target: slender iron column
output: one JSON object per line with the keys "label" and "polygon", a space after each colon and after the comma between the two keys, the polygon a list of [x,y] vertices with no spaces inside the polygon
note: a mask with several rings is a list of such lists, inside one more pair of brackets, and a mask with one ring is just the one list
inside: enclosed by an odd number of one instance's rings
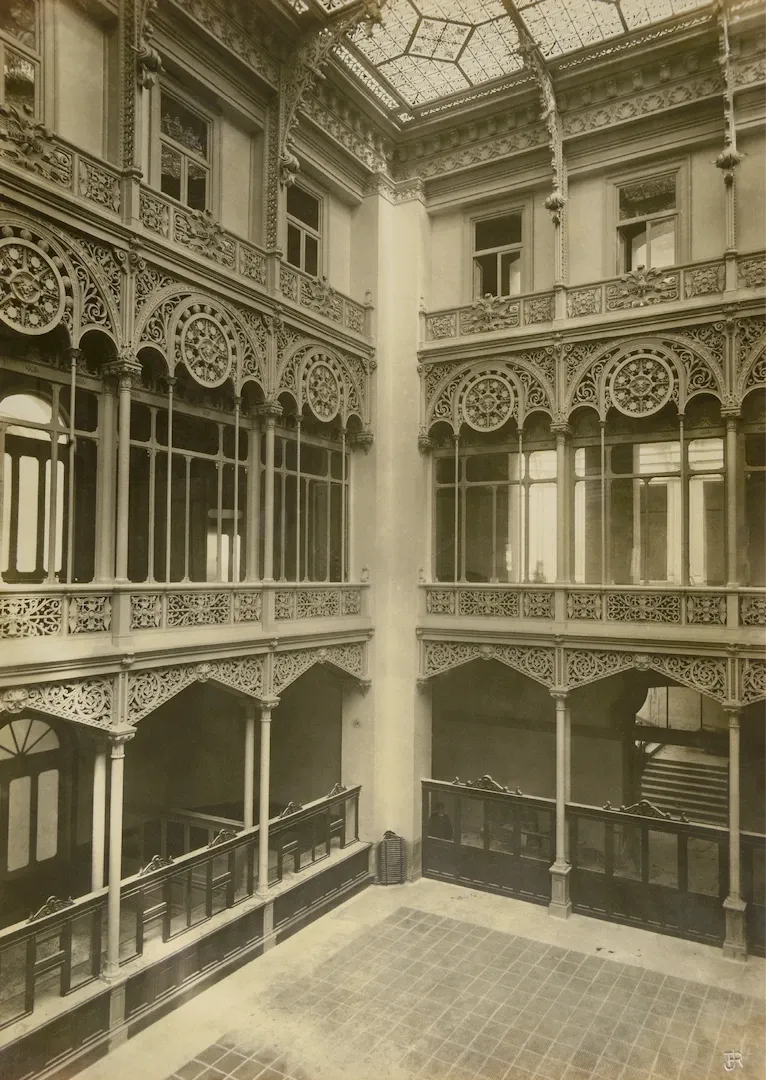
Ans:
{"label": "slender iron column", "polygon": [[111,741],[109,837],[109,859],[107,910],[107,943],[106,960],[103,973],[105,979],[113,979],[118,975],[119,969],[121,891],[122,836],[123,828],[123,797],[125,744],[134,735],[134,730],[130,728],[111,732]]}
{"label": "slender iron column", "polygon": [[268,855],[269,809],[270,761],[270,732],[272,711],[279,705],[278,699],[261,702],[261,726],[259,794],[259,832],[258,855],[258,895],[265,896],[268,890]]}
{"label": "slender iron column", "polygon": [[741,877],[740,780],[740,711],[737,706],[725,710],[728,715],[729,729],[729,892],[724,902],[726,930],[723,948],[724,955],[736,959],[746,959],[745,903],[741,896]]}
{"label": "slender iron column", "polygon": [[106,825],[106,787],[107,755],[105,746],[99,745],[96,750],[94,762],[92,810],[92,847],[91,870],[91,892],[103,888],[104,880],[105,833]]}
{"label": "slender iron column", "polygon": [[266,404],[261,407],[260,413],[263,418],[266,438],[264,530],[264,566],[263,581],[274,581],[273,570],[274,546],[274,469],[275,447],[275,424],[277,417],[281,415],[281,407],[276,404]]}
{"label": "slender iron column", "polygon": [[551,902],[549,906],[549,914],[565,918],[571,913],[571,902],[569,896],[569,876],[571,867],[567,860],[566,823],[565,811],[569,788],[568,770],[569,764],[570,717],[567,692],[555,691],[551,693],[555,700],[556,712],[556,836],[555,861],[551,868]]}
{"label": "slender iron column", "polygon": [[244,782],[244,808],[243,819],[245,828],[251,828],[254,824],[254,765],[256,709],[255,704],[248,703],[245,713]]}
{"label": "slender iron column", "polygon": [[117,460],[117,495],[115,581],[128,582],[129,483],[130,479],[130,440],[131,390],[133,381],[141,375],[141,366],[136,361],[129,350],[125,350],[119,359],[107,367],[106,372],[117,378],[118,388],[118,437]]}

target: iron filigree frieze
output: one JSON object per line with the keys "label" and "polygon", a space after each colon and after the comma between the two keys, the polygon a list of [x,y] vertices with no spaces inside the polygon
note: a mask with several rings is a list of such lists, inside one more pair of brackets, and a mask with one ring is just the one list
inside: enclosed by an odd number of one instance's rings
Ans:
{"label": "iron filigree frieze", "polygon": [[422,647],[423,678],[428,678],[477,659],[486,660],[495,660],[524,674],[548,687],[554,685],[555,651],[554,647],[536,646],[518,646],[425,640]]}
{"label": "iron filigree frieze", "polygon": [[138,722],[192,683],[211,681],[250,697],[259,699],[263,696],[264,684],[264,659],[262,655],[203,662],[140,670],[131,670],[128,674],[128,717],[131,724]]}
{"label": "iron filigree frieze", "polygon": [[366,644],[362,642],[351,642],[275,653],[273,658],[272,675],[272,690],[275,695],[279,695],[302,674],[316,664],[329,664],[358,679],[364,679],[366,668]]}
{"label": "iron filigree frieze", "polygon": [[44,683],[26,687],[12,687],[0,690],[0,712],[18,713],[26,708],[89,726],[104,728],[110,727],[112,718],[113,684],[111,675],[58,683]]}

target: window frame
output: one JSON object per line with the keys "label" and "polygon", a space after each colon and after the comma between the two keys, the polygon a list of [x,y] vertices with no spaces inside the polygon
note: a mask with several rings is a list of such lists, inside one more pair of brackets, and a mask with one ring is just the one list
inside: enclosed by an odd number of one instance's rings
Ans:
{"label": "window frame", "polygon": [[[519,293],[500,294],[497,299],[507,299],[522,295],[527,291],[526,257],[530,241],[525,239],[527,226],[531,216],[526,211],[525,204],[511,206],[494,207],[478,214],[471,215],[469,219],[470,271],[470,291],[471,303],[482,298],[487,294],[478,288],[478,269],[476,262],[478,254],[495,254],[498,260],[498,280],[500,280],[500,256],[508,252],[519,252]],[[476,227],[479,223],[513,215],[519,215],[521,222],[521,241],[517,244],[499,245],[493,248],[481,249],[477,253],[476,244]]]}
{"label": "window frame", "polygon": [[33,120],[37,122],[43,122],[45,100],[43,78],[46,47],[46,35],[44,35],[44,0],[34,0],[36,27],[35,31],[36,41],[36,49],[31,49],[0,28],[0,104],[6,107],[4,71],[5,51],[8,47],[17,52],[35,68],[35,100]]}
{"label": "window frame", "polygon": [[[165,198],[189,212],[210,212],[218,219],[220,209],[219,205],[220,187],[218,171],[220,130],[217,116],[201,102],[186,91],[176,82],[162,78],[154,88],[151,105],[152,133],[150,153],[150,169],[151,185]],[[205,208],[201,210],[191,207],[188,202],[162,191],[162,147],[165,143],[182,156],[184,177],[188,172],[187,158],[195,161],[207,168],[208,178]],[[208,138],[208,159],[195,156],[191,151],[162,132],[162,97],[163,93],[175,99],[185,108],[196,115],[207,124]],[[182,184],[182,196],[187,185]]]}
{"label": "window frame", "polygon": [[[621,276],[628,272],[625,267],[622,231],[627,225],[662,220],[672,216],[675,221],[675,257],[673,263],[660,269],[669,270],[689,262],[689,213],[690,203],[689,178],[690,172],[688,158],[675,158],[670,160],[651,161],[628,170],[622,170],[605,178],[607,202],[611,209],[611,226],[604,237],[607,248],[605,255],[605,265],[613,267],[616,275]],[[631,184],[674,174],[676,181],[676,208],[671,211],[662,211],[621,221],[619,211],[620,189]],[[651,263],[649,259],[646,268],[651,270]]]}
{"label": "window frame", "polygon": [[[320,278],[325,275],[325,249],[326,245],[325,228],[327,219],[326,206],[326,196],[314,185],[302,175],[301,180],[293,185],[301,189],[317,201],[318,205],[318,229],[315,230],[290,214],[287,209],[287,192],[285,196],[285,228],[284,243],[285,261],[289,266],[299,270],[311,277]],[[289,261],[288,254],[288,232],[290,224],[300,231],[301,245],[301,264],[297,265]],[[305,267],[305,235],[311,235],[317,242],[317,274],[311,274]]]}

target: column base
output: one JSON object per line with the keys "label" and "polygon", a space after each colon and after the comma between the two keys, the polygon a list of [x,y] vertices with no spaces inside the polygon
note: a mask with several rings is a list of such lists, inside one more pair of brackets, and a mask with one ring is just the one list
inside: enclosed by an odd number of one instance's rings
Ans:
{"label": "column base", "polygon": [[568,918],[572,910],[572,906],[569,894],[569,876],[571,872],[571,865],[565,862],[556,861],[550,868],[551,880],[551,901],[548,908],[549,915],[559,918]]}
{"label": "column base", "polygon": [[264,953],[273,948],[276,944],[276,937],[274,933],[274,909],[273,900],[266,903],[263,912],[263,949]]}
{"label": "column base", "polygon": [[745,918],[746,903],[739,897],[729,895],[723,902],[725,917],[725,937],[723,945],[723,954],[726,958],[744,961],[747,957],[747,948]]}

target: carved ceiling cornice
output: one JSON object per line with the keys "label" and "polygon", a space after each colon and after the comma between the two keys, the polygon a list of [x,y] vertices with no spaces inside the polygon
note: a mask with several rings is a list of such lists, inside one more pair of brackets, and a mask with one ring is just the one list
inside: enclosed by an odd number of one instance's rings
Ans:
{"label": "carved ceiling cornice", "polygon": [[[243,21],[234,18],[211,0],[164,0],[164,3],[179,10],[203,32],[210,36],[275,90],[279,86],[280,61],[285,56],[285,47],[267,23],[242,16]],[[228,8],[239,10],[235,4],[229,4]]]}

